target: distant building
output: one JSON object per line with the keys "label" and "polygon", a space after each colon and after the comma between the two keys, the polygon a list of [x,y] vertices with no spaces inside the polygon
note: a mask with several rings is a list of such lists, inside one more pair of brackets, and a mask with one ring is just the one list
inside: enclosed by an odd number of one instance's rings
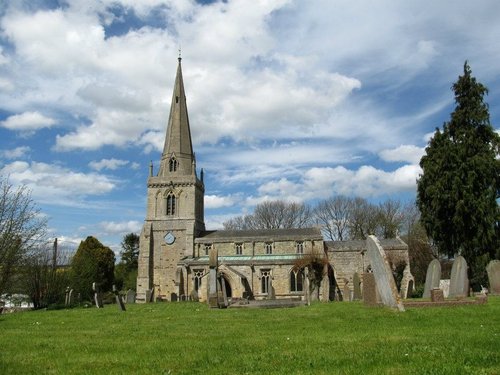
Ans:
{"label": "distant building", "polygon": [[[181,67],[181,59],[179,58],[164,147],[158,172],[155,176],[151,164],[147,184],[147,205],[145,222],[140,237],[140,247],[137,286],[137,301],[143,301],[151,294],[164,300],[175,300],[187,298],[195,293],[202,302],[207,299],[208,270],[210,249],[217,249],[219,257],[219,273],[223,278],[227,294],[234,298],[303,298],[305,286],[305,271],[296,267],[298,260],[308,254],[327,255],[328,259],[320,292],[320,298],[325,300],[343,297],[345,283],[352,290],[352,279],[355,272],[360,275],[370,267],[364,256],[364,241],[324,242],[319,228],[260,230],[231,230],[207,231],[204,222],[204,192],[203,169],[198,176],[193,149]],[[402,261],[409,265],[408,248],[400,239],[380,241],[395,262]]]}

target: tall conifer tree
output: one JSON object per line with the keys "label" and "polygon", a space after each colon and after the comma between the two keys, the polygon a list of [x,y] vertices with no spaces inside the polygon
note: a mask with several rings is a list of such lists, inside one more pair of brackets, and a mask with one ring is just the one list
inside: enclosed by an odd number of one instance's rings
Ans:
{"label": "tall conifer tree", "polygon": [[499,158],[500,138],[490,123],[488,106],[483,99],[488,90],[471,75],[471,70],[467,62],[464,65],[464,73],[451,88],[455,94],[456,106],[449,122],[445,123],[442,131],[437,129],[420,162],[423,172],[418,181],[418,190],[417,203],[420,210],[422,223],[441,253],[451,256],[461,254],[468,262],[472,275],[471,281],[476,287],[485,280],[482,268],[489,259],[494,257],[498,246],[499,209],[497,201],[500,196],[500,162]]}

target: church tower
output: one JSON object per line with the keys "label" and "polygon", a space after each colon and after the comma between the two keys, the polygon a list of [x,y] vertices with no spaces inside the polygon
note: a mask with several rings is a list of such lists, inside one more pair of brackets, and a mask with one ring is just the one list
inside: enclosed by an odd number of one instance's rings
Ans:
{"label": "church tower", "polygon": [[194,239],[205,229],[203,200],[204,194],[203,171],[200,178],[197,177],[195,155],[193,151],[181,66],[181,58],[179,58],[164,146],[157,175],[153,176],[153,164],[150,165],[147,187],[147,205],[145,222],[140,237],[140,247],[138,264],[137,297],[138,302],[144,302],[149,295],[147,291],[153,290],[155,297],[170,300],[173,295],[183,295],[184,282],[179,280],[177,264],[184,257],[194,255]]}

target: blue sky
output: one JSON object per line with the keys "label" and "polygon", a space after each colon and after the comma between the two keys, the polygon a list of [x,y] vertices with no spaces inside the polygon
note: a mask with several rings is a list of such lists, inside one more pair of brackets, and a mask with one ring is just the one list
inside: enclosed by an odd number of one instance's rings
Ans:
{"label": "blue sky", "polygon": [[215,229],[232,216],[250,212],[256,204],[270,198],[312,202],[338,194],[361,196],[374,201],[389,197],[413,199],[419,170],[418,163],[431,133],[449,119],[454,106],[451,85],[463,71],[464,60],[469,60],[474,76],[488,87],[491,122],[498,130],[500,87],[500,4],[496,1],[306,1],[285,0],[205,2],[187,1],[125,0],[23,1],[0,1],[0,175],[9,177],[10,183],[28,185],[35,201],[49,221],[50,235],[71,246],[91,234],[118,252],[123,234],[140,231],[145,213],[146,183],[150,159],[157,167],[163,145],[179,47],[182,51],[183,73],[198,168],[205,170],[207,228]]}

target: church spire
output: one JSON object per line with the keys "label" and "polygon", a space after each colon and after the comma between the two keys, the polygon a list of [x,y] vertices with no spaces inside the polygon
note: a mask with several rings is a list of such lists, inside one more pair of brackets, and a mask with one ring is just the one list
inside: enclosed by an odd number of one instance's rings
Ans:
{"label": "church spire", "polygon": [[194,158],[191,137],[190,128],[183,81],[180,54],[178,60],[178,64],[173,93],[165,141],[160,168],[160,174],[169,170],[168,164],[174,157],[179,165],[179,171],[185,172],[182,174],[189,174],[193,173],[192,168],[192,162]]}

